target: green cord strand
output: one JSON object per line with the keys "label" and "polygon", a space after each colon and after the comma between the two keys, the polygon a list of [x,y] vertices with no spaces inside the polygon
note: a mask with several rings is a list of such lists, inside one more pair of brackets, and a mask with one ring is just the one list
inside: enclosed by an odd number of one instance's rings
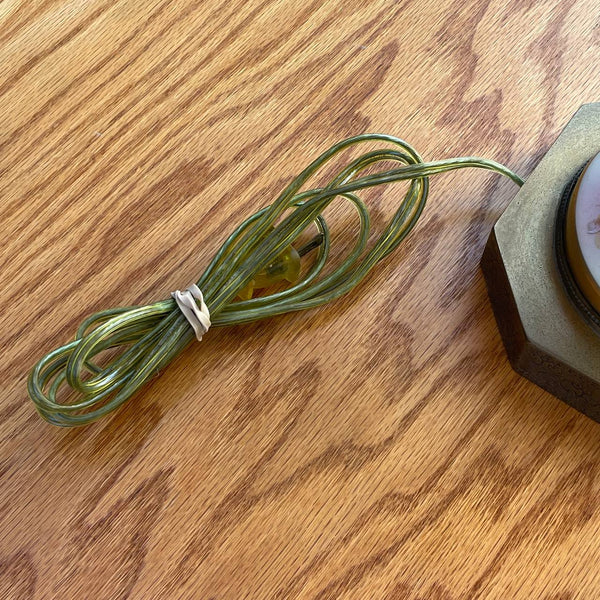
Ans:
{"label": "green cord strand", "polygon": [[[317,307],[344,295],[357,285],[375,264],[394,250],[410,232],[420,217],[428,196],[429,176],[467,167],[487,169],[508,177],[519,186],[523,180],[501,164],[481,158],[458,158],[426,163],[408,143],[388,135],[366,134],[349,138],[335,145],[320,156],[292,181],[272,205],[262,209],[239,225],[222,246],[197,283],[209,309],[213,327],[245,323],[285,313]],[[172,298],[146,306],[137,306],[105,310],[90,316],[80,326],[75,340],[49,353],[35,365],[28,379],[28,392],[41,416],[56,426],[74,426],[88,424],[116,409],[168,363],[194,339],[193,331]],[[323,239],[315,261],[298,283],[283,291],[244,301],[235,301],[236,294],[259,272],[270,264],[311,224],[315,224]],[[346,200],[357,210],[360,226],[355,245],[341,264],[325,276],[320,276],[329,258],[331,238],[322,212],[338,196]],[[356,193],[360,190],[399,181],[410,181],[410,186],[394,216],[370,249],[366,250],[370,229],[369,210]],[[324,187],[300,191],[307,181],[329,161],[345,149],[362,142],[382,142],[392,146],[363,154],[348,164]],[[81,397],[75,404],[61,404],[55,399],[59,388],[65,384],[77,391]],[[101,369],[92,361],[105,349],[124,347],[123,353]],[[365,169],[383,161],[399,163],[399,168],[363,175]]]}

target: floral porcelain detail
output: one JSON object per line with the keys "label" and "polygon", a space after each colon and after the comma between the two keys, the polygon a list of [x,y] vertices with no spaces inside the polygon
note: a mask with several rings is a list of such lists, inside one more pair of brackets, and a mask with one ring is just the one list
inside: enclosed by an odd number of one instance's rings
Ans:
{"label": "floral porcelain detail", "polygon": [[600,255],[598,251],[600,247],[600,155],[597,155],[589,164],[582,177],[577,195],[576,216],[576,227],[578,241],[583,259],[591,275],[596,282],[600,282]]}

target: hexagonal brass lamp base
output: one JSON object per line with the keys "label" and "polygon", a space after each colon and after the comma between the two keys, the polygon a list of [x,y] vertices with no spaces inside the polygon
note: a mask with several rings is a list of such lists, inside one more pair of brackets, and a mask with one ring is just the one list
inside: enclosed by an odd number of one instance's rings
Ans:
{"label": "hexagonal brass lamp base", "polygon": [[587,161],[600,151],[600,103],[582,105],[495,225],[488,240],[481,263],[497,323],[511,364],[517,372],[600,423],[600,335],[578,311],[565,290],[557,265],[554,246],[555,225],[558,206],[564,191]]}

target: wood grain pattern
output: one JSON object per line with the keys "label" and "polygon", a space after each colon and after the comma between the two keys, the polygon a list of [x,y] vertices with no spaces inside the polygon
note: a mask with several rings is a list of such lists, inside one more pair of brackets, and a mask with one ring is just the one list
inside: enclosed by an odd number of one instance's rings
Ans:
{"label": "wood grain pattern", "polygon": [[[600,24],[597,0],[332,1],[214,0],[5,0],[0,3],[0,176],[2,344],[0,418],[0,599],[245,598],[471,600],[483,598],[565,600],[600,597],[600,427],[514,374],[507,363],[477,265],[490,227],[516,192],[511,184],[484,173],[462,172],[435,179],[427,212],[412,237],[350,296],[319,310],[211,332],[113,417],[81,430],[55,429],[38,419],[26,394],[26,374],[41,354],[67,340],[85,315],[105,307],[153,301],[194,280],[235,223],[268,202],[311,159],[338,139],[368,130],[401,135],[430,159],[471,153],[496,158],[527,176],[579,104],[599,99]],[[400,185],[370,195],[376,225],[382,226],[403,191]]]}

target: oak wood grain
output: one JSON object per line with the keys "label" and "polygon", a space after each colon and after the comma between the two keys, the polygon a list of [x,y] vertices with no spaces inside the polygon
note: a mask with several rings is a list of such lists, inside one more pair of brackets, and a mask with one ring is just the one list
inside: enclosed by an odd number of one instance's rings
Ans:
{"label": "oak wood grain", "polygon": [[[79,430],[55,429],[38,418],[26,394],[27,371],[42,354],[68,340],[84,316],[105,307],[151,302],[194,280],[236,222],[263,206],[310,160],[340,138],[367,131],[391,133],[411,141],[428,160],[471,153],[497,159],[526,176],[579,105],[600,96],[600,20],[597,0],[331,1],[215,0],[4,0],[0,5],[0,175],[2,347],[0,413],[0,599],[250,598],[463,600],[480,598],[566,600],[600,598],[600,427],[512,372],[497,332],[478,263],[488,231],[516,191],[510,183],[482,172],[462,172],[435,179],[425,216],[409,240],[350,295],[322,309],[238,327],[211,330],[113,417]],[[382,226],[403,193],[399,185],[369,195],[377,226]],[[340,212],[338,229],[352,228]]]}

